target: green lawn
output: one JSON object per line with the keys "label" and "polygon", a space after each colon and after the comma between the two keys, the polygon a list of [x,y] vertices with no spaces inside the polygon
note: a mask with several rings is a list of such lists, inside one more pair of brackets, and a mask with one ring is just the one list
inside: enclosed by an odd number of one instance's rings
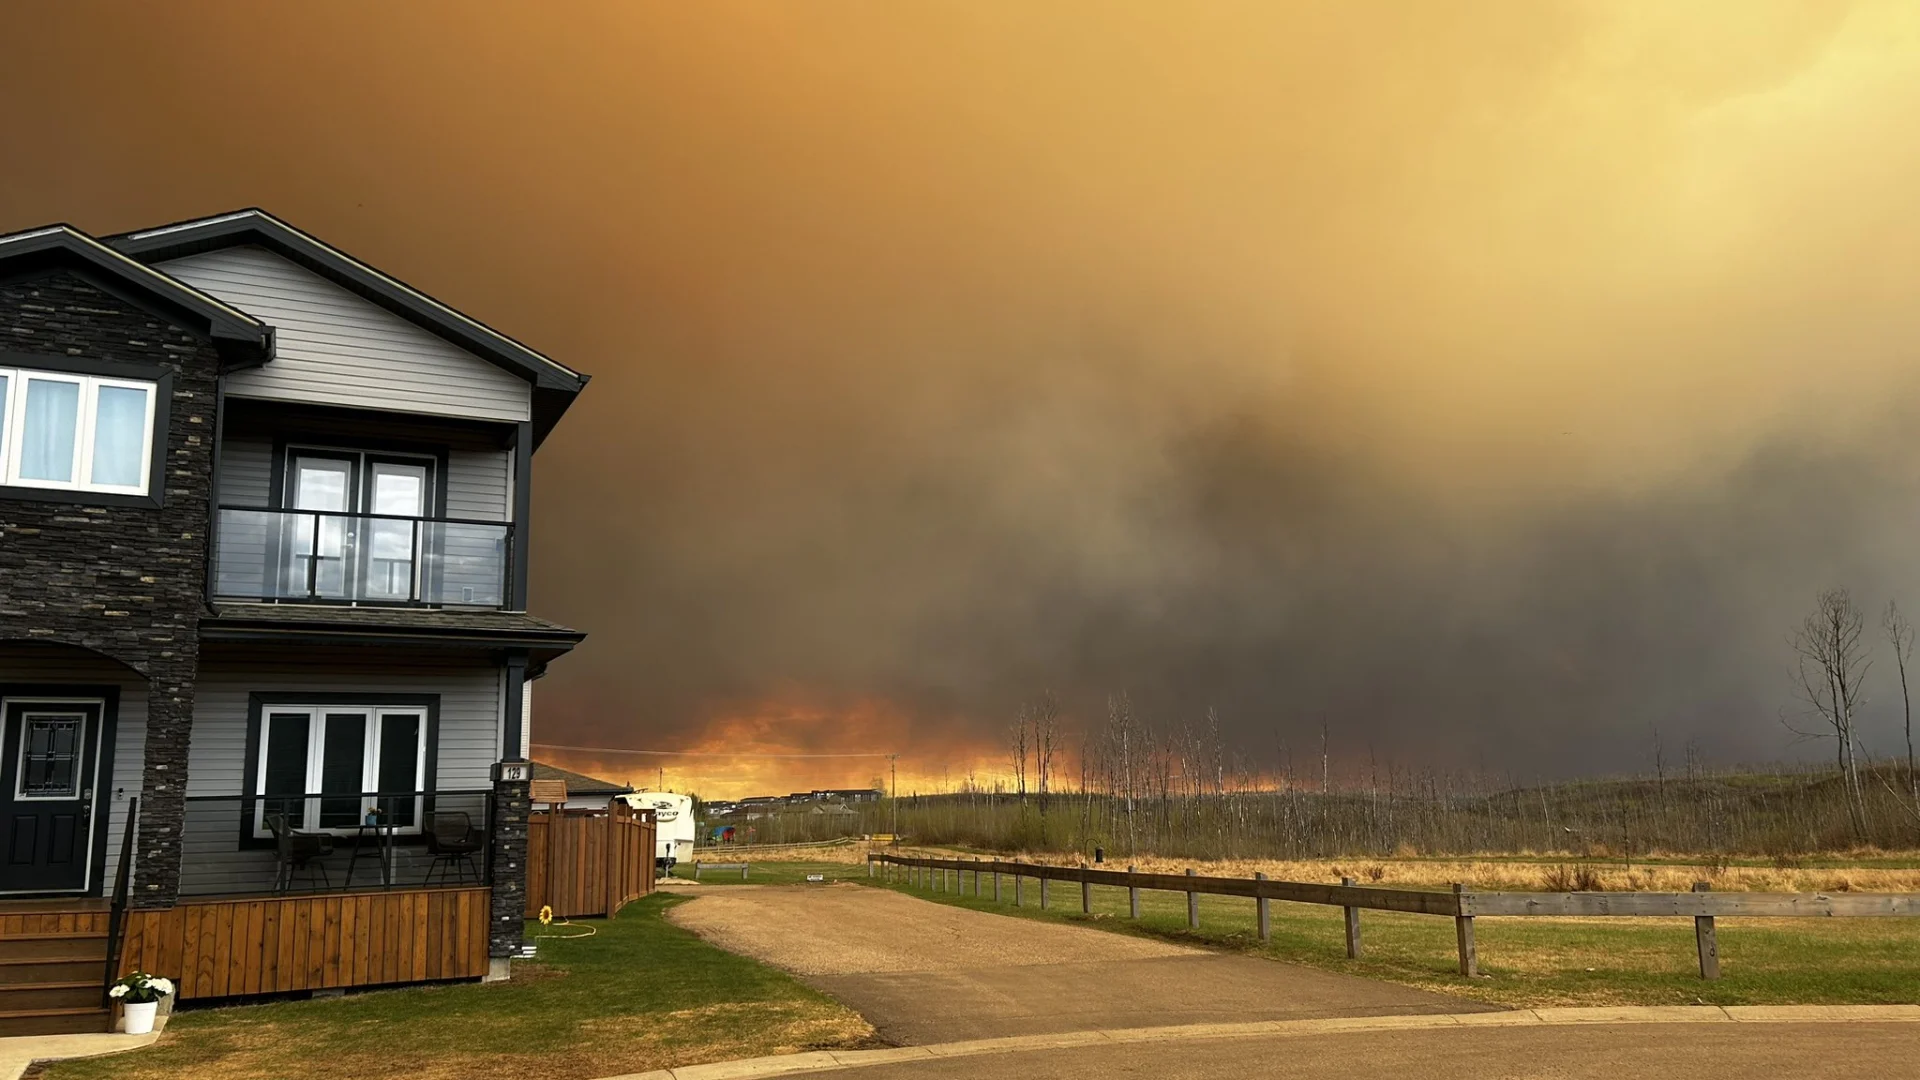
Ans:
{"label": "green lawn", "polygon": [[[541,934],[538,962],[515,962],[513,980],[495,985],[460,984],[369,992],[328,999],[185,1011],[175,1015],[158,1046],[130,1054],[57,1063],[44,1074],[51,1080],[177,1080],[181,1078],[354,1078],[358,1080],[450,1080],[480,1076],[572,1080],[798,1050],[869,1045],[873,1032],[861,1017],[775,969],[716,948],[661,918],[665,909],[683,898],[657,894],[629,905],[613,920],[581,920],[570,926],[528,924],[529,939]],[[594,936],[561,939],[590,929]]]}
{"label": "green lawn", "polygon": [[1011,878],[1002,877],[1002,903],[992,902],[991,875],[983,877],[985,898],[975,899],[969,874],[964,895],[907,888],[899,870],[893,888],[927,899],[1015,916],[1073,921],[1115,931],[1203,944],[1517,1006],[1632,1004],[1911,1004],[1920,999],[1920,919],[1720,919],[1717,926],[1723,978],[1714,982],[1699,980],[1691,919],[1570,919],[1481,917],[1475,921],[1480,979],[1459,976],[1452,918],[1367,911],[1362,913],[1363,959],[1346,960],[1340,909],[1279,902],[1271,903],[1271,941],[1263,945],[1256,937],[1254,900],[1200,896],[1200,931],[1187,929],[1185,894],[1142,891],[1142,919],[1128,920],[1125,888],[1094,886],[1091,916],[1081,914],[1078,884],[1052,882],[1049,911],[1040,911],[1038,881],[1024,880],[1024,906],[1014,908]]}

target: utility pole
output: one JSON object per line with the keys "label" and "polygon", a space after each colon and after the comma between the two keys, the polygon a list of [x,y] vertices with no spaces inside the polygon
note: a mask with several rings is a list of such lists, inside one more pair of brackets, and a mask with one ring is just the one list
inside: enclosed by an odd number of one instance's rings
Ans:
{"label": "utility pole", "polygon": [[660,766],[658,772],[658,790],[664,791],[664,766]]}
{"label": "utility pole", "polygon": [[895,838],[894,842],[898,844],[897,813],[897,754],[889,754],[890,768],[890,805],[891,819],[890,830]]}

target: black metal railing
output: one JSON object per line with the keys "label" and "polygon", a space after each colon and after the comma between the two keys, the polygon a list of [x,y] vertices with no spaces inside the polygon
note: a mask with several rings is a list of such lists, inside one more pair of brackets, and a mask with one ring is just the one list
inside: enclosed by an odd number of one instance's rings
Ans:
{"label": "black metal railing", "polygon": [[111,1007],[110,989],[118,977],[118,965],[131,882],[139,800],[137,796],[129,799],[109,917],[105,971],[102,987],[102,1007]]}
{"label": "black metal railing", "polygon": [[187,797],[181,836],[180,896],[258,895],[491,883],[490,840],[496,819],[493,791],[457,790]]}
{"label": "black metal railing", "polygon": [[502,607],[509,596],[514,525],[503,522],[231,507],[219,509],[214,574],[216,595],[254,599]]}

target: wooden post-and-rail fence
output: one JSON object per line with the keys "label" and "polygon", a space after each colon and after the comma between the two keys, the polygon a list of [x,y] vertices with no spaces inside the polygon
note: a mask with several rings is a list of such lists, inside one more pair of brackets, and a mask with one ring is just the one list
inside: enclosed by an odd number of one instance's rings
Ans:
{"label": "wooden post-and-rail fence", "polygon": [[655,886],[655,823],[652,811],[637,811],[616,799],[605,809],[566,809],[556,805],[530,815],[528,830],[526,917],[536,917],[543,905],[551,906],[555,917],[614,916],[626,903],[651,893]]}
{"label": "wooden post-and-rail fence", "polygon": [[1048,906],[1047,881],[1078,882],[1083,912],[1091,912],[1091,887],[1101,885],[1128,889],[1130,918],[1140,917],[1139,892],[1143,889],[1185,893],[1189,928],[1199,928],[1199,894],[1254,898],[1259,939],[1270,939],[1269,904],[1272,900],[1343,907],[1347,957],[1362,956],[1360,913],[1362,909],[1453,917],[1461,975],[1478,976],[1474,923],[1478,916],[1641,917],[1693,917],[1702,979],[1717,979],[1720,973],[1715,918],[1899,917],[1920,915],[1920,894],[1802,894],[1712,891],[1702,882],[1686,893],[1626,892],[1476,892],[1459,883],[1447,891],[1358,886],[1349,876],[1339,885],[1278,881],[1256,873],[1252,879],[1197,876],[1191,868],[1179,875],[990,860],[943,859],[875,853],[868,856],[869,878],[883,872],[891,882],[896,865],[907,869],[909,882],[929,888],[929,871],[938,871],[942,890],[951,871],[964,895],[966,873],[973,874],[974,897],[981,896],[981,875],[991,875],[993,899],[999,901],[1002,875],[1012,876],[1014,904],[1021,904],[1023,878],[1038,880],[1042,907]]}

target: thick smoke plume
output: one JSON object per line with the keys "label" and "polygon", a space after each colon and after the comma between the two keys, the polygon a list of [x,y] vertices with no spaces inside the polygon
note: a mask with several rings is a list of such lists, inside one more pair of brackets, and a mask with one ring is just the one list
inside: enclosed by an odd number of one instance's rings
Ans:
{"label": "thick smoke plume", "polygon": [[[1217,706],[1231,740],[1255,760],[1330,731],[1333,753],[1533,776],[1640,767],[1654,730],[1723,762],[1787,753],[1785,632],[1830,584],[1920,607],[1914,391],[1919,384],[1920,11],[1903,3],[1262,3],[611,5],[568,18],[449,7],[218,19],[140,10],[99,26],[66,9],[4,15],[9,35],[111,56],[125,85],[86,80],[22,121],[35,168],[0,174],[8,227],[64,217],[103,230],[259,202],[597,376],[538,464],[536,609],[594,634],[540,689],[542,741],[607,746],[898,749],[922,778],[991,763],[1016,702],[1049,686],[1081,717],[1119,690],[1167,722]],[[55,82],[56,47],[1,74],[10,96]],[[1894,693],[1873,685],[1867,742],[1891,750]],[[226,40],[298,42],[301,75]],[[859,761],[834,776],[862,784],[879,768]]]}

